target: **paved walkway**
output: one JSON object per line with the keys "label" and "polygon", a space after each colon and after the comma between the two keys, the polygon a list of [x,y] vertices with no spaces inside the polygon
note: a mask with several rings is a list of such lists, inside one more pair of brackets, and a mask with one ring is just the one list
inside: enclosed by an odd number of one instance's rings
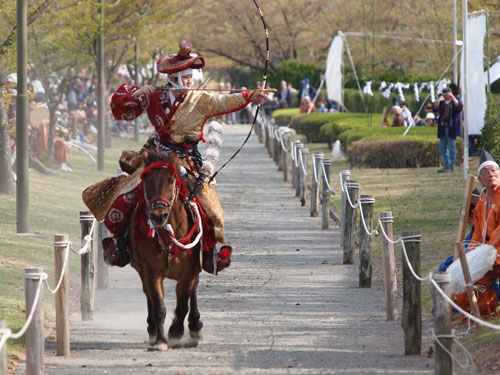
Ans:
{"label": "paved walkway", "polygon": [[[402,374],[433,374],[433,361],[425,356],[404,356],[403,333],[399,322],[386,322],[382,290],[358,288],[358,266],[342,266],[342,252],[339,246],[339,230],[320,231],[320,218],[309,218],[309,209],[301,207],[289,183],[286,183],[254,134],[245,148],[218,176],[218,191],[225,209],[228,241],[234,248],[233,265],[216,277],[202,273],[199,291],[199,306],[204,324],[204,340],[195,348],[172,349],[165,352],[147,352],[146,303],[138,275],[130,267],[110,270],[110,287],[106,290],[97,292],[94,321],[82,323],[78,314],[72,316],[71,343],[71,359],[55,357],[55,342],[49,342],[46,349],[45,368],[48,375],[101,374]],[[225,129],[225,148],[220,160],[225,161],[238,147],[248,131],[247,126],[232,126]],[[168,329],[175,304],[174,282],[165,280]]]}

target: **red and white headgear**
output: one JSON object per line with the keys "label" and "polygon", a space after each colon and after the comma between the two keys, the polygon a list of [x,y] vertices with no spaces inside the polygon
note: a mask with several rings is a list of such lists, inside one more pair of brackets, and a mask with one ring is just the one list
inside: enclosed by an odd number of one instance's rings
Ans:
{"label": "red and white headgear", "polygon": [[[204,57],[191,54],[192,45],[188,40],[184,40],[179,43],[179,50],[177,54],[159,58],[156,65],[158,72],[168,74],[167,81],[177,88],[184,88],[181,78],[184,75],[192,74],[192,69],[202,69],[205,65]],[[171,77],[177,78],[177,82],[174,82]]]}

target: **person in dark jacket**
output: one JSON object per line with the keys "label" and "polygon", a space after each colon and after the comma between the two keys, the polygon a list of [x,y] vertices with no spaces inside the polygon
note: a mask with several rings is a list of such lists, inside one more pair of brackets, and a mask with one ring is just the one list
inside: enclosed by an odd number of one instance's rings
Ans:
{"label": "person in dark jacket", "polygon": [[311,98],[312,101],[315,98],[317,90],[313,87],[310,85],[310,81],[309,78],[304,78],[301,82],[303,86],[299,92],[298,97],[298,103],[301,103],[301,100],[305,98],[307,96]]}
{"label": "person in dark jacket", "polygon": [[279,101],[279,107],[282,108],[291,108],[292,106],[292,96],[291,91],[287,86],[287,82],[283,80],[280,84]]}
{"label": "person in dark jacket", "polygon": [[434,109],[438,111],[439,115],[438,120],[438,133],[437,135],[440,140],[440,150],[443,160],[443,168],[438,170],[439,173],[453,171],[456,158],[456,138],[458,131],[460,115],[464,106],[453,94],[450,88],[444,88],[442,92],[438,96],[434,104]]}

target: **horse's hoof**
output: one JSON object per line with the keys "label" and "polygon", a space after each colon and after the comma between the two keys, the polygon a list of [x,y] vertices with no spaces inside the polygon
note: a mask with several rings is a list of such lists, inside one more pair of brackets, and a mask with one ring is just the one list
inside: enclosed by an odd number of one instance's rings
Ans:
{"label": "horse's hoof", "polygon": [[149,340],[145,342],[151,345],[152,347],[155,344],[156,340],[156,335],[149,335]]}
{"label": "horse's hoof", "polygon": [[175,338],[169,337],[168,340],[168,346],[172,349],[177,349],[183,347],[183,346],[181,343],[181,339],[179,338]]}
{"label": "horse's hoof", "polygon": [[168,350],[169,346],[165,343],[160,343],[156,344],[149,346],[147,350],[148,352],[159,351],[164,351]]}
{"label": "horse's hoof", "polygon": [[191,338],[184,343],[184,347],[187,348],[196,348],[198,345],[199,340]]}
{"label": "horse's hoof", "polygon": [[196,331],[191,331],[190,329],[189,334],[190,338],[194,340],[203,340],[202,330]]}

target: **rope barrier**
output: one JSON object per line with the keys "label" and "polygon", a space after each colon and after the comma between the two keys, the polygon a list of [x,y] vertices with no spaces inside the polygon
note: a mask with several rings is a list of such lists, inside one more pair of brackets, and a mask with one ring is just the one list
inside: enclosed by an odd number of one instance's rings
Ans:
{"label": "rope barrier", "polygon": [[316,167],[316,160],[315,162],[316,157],[314,153],[313,155],[313,163],[312,161],[313,167],[313,176],[315,184],[318,184],[319,182],[319,178]]}
{"label": "rope barrier", "polygon": [[[64,259],[63,266],[61,270],[60,276],[55,288],[51,289],[48,283],[48,279],[45,279],[46,286],[48,290],[51,294],[55,294],[59,289],[61,285],[65,272],[68,263],[69,253],[70,244],[66,244],[65,254]],[[55,243],[54,241],[54,247],[58,245],[55,245],[56,241]],[[60,241],[63,242],[67,242],[65,241]]]}
{"label": "rope barrier", "polygon": [[327,190],[332,193],[335,194],[335,192],[331,187],[327,178],[327,175],[325,170],[324,165],[325,164],[321,163],[322,169],[323,181],[326,185],[327,186]]}
{"label": "rope barrier", "polygon": [[304,176],[308,176],[309,175],[305,168],[303,158],[303,149],[300,149],[299,152],[300,156],[299,156],[301,168],[304,175]]}
{"label": "rope barrier", "polygon": [[45,273],[31,273],[25,274],[25,278],[32,279],[39,279],[39,281],[33,302],[32,308],[26,321],[20,331],[13,334],[10,328],[0,329],[0,349],[7,343],[8,339],[17,339],[23,336],[31,323],[35,311],[40,299],[40,296],[43,283],[45,283],[48,290],[51,294],[55,294],[60,288],[66,268],[68,264],[69,250],[70,248],[76,255],[82,255],[88,252],[95,228],[95,225],[97,221],[92,215],[80,215],[80,221],[93,220],[92,226],[90,232],[82,240],[83,246],[78,250],[74,250],[70,241],[54,241],[53,246],[66,247],[63,265],[60,276],[55,288],[53,290],[48,283],[48,275]]}

